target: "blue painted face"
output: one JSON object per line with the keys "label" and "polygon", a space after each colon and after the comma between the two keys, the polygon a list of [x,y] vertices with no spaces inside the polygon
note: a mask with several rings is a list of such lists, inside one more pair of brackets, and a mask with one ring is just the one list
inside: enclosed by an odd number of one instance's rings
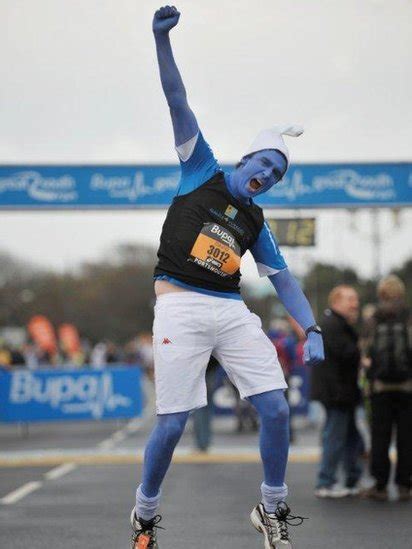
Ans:
{"label": "blue painted face", "polygon": [[265,192],[281,180],[287,169],[287,162],[285,156],[277,150],[269,149],[256,152],[249,156],[243,158],[236,168],[230,175],[230,189],[233,195],[240,199],[249,199]]}

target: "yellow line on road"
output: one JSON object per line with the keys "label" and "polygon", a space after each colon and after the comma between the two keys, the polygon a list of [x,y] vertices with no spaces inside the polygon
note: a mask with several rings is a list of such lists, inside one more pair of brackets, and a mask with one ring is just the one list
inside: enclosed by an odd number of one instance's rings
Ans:
{"label": "yellow line on road", "polygon": [[[0,467],[28,467],[62,465],[60,464],[70,463],[81,465],[116,464],[141,464],[143,461],[143,456],[139,455],[125,454],[98,454],[76,455],[68,455],[62,454],[39,456],[5,457],[0,457]],[[173,463],[198,464],[223,464],[260,463],[260,457],[258,453],[191,453],[187,454],[175,455],[173,459]],[[316,463],[319,457],[313,453],[292,454],[289,458],[289,463]]]}

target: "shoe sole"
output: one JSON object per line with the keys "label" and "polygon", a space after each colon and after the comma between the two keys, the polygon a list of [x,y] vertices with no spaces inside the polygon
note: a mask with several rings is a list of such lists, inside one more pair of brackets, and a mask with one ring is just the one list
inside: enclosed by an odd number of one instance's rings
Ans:
{"label": "shoe sole", "polygon": [[380,496],[381,495],[375,496],[377,495],[362,494],[362,492],[359,496],[360,499],[365,500],[370,500],[378,502],[387,502],[389,501],[389,497],[388,495],[384,495]]}
{"label": "shoe sole", "polygon": [[[139,541],[135,541],[135,543],[134,541],[132,546],[131,544],[131,549],[139,549],[139,547],[144,547],[141,545],[139,546]],[[157,544],[153,546],[149,549],[159,549],[159,545],[156,543]]]}
{"label": "shoe sole", "polygon": [[[314,494],[317,498],[322,499],[342,499],[351,496],[350,494],[349,493],[335,494],[319,494],[315,492]],[[352,497],[356,497],[354,496],[352,496]]]}
{"label": "shoe sole", "polygon": [[274,547],[270,542],[266,530],[263,525],[260,519],[259,514],[256,509],[253,509],[250,515],[250,517],[252,524],[256,530],[264,535],[265,539],[265,549],[273,549]]}

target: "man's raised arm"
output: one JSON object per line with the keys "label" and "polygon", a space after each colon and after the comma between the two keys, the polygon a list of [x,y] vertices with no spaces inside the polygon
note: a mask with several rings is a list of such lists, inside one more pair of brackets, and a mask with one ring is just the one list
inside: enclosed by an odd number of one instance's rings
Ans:
{"label": "man's raised arm", "polygon": [[178,24],[180,14],[174,6],[165,6],[156,11],[153,20],[153,29],[156,45],[157,56],[162,86],[165,95],[169,106],[172,120],[175,140],[175,145],[178,146],[185,143],[197,134],[199,130],[196,118],[188,105],[186,91],[180,74],[174,59],[171,45],[169,35],[170,30]]}

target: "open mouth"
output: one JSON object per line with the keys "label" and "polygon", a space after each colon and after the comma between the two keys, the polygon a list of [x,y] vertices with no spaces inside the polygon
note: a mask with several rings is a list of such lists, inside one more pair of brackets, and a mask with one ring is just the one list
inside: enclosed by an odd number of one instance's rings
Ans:
{"label": "open mouth", "polygon": [[250,180],[249,185],[250,189],[254,191],[258,191],[263,185],[258,179],[254,178]]}

